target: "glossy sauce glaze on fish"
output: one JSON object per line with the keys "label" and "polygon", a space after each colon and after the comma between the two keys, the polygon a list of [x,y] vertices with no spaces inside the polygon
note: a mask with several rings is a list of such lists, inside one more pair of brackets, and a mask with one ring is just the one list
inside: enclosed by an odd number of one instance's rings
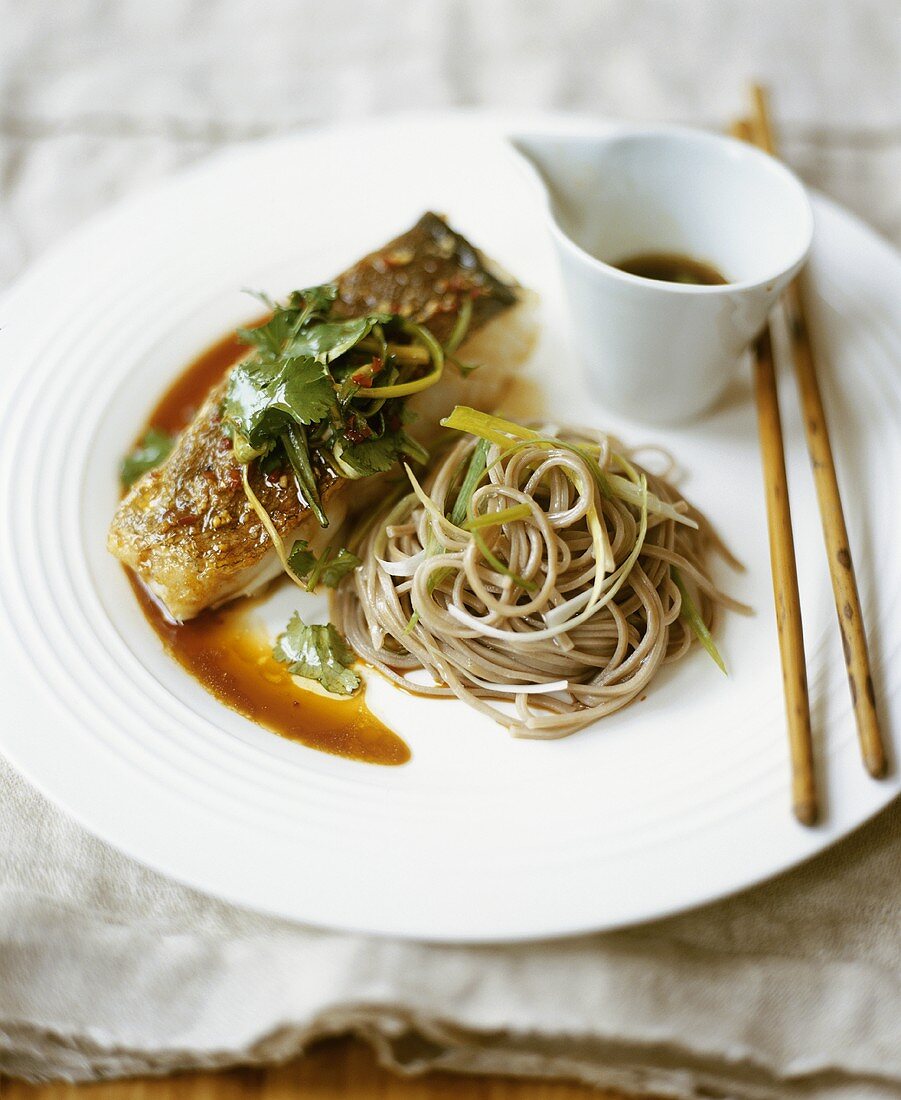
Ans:
{"label": "glossy sauce glaze on fish", "polygon": [[[109,531],[108,548],[136,573],[176,621],[183,621],[237,596],[255,593],[282,569],[270,537],[250,503],[222,413],[228,376],[213,388],[163,464],[139,477],[118,507]],[[449,364],[436,384],[408,398],[405,404],[418,416],[409,433],[426,444],[435,436],[438,419],[460,401],[490,410],[500,401],[511,371],[524,360],[531,342],[528,295],[495,271],[478,251],[435,214],[427,214],[409,231],[360,261],[337,279],[333,316],[347,318],[375,312],[398,315],[423,325],[441,344],[449,339],[465,302],[470,314],[465,342],[456,350],[461,361],[475,360],[480,366],[470,377]],[[305,502],[289,472],[253,463],[247,467],[247,482],[285,543],[302,538],[315,553],[333,538],[349,508],[359,507],[377,491],[378,476],[349,481],[314,454],[314,474],[328,526],[323,528]]]}

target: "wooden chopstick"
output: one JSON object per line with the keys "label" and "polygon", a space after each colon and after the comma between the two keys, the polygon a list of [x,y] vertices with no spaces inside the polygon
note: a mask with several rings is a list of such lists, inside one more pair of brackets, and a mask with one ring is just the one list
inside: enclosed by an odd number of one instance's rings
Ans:
{"label": "wooden chopstick", "polygon": [[[781,422],[770,331],[768,324],[754,346],[754,388],[758,419],[758,429],[763,468],[771,566],[788,730],[791,767],[793,811],[800,823],[813,825],[819,813],[814,774],[813,749],[804,645]],[[731,128],[732,135],[748,142],[751,137],[750,126],[746,121],[737,121]]]}
{"label": "wooden chopstick", "polygon": [[[887,770],[887,757],[880,730],[863,618],[822,396],[820,391],[804,303],[806,290],[803,273],[785,291],[783,298],[788,324],[795,375],[799,392],[807,443],[818,499],[835,601],[862,757],[868,771],[875,779],[884,776]],[[777,155],[766,90],[754,84],[750,90],[753,104],[752,138],[755,144],[773,156]]]}

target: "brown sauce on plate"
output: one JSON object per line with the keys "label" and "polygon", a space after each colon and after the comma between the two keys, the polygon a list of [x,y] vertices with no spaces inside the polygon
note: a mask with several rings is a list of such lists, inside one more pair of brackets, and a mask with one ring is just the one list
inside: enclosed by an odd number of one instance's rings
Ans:
{"label": "brown sauce on plate", "polygon": [[621,260],[611,265],[622,271],[644,278],[666,282],[696,285],[724,285],[729,282],[716,268],[708,263],[683,254],[671,253],[641,253]]}
{"label": "brown sauce on plate", "polygon": [[151,412],[145,427],[153,427],[172,433],[177,433],[187,426],[213,386],[221,380],[226,371],[251,349],[240,343],[235,334],[231,333],[214,344],[193,361],[169,387]]}
{"label": "brown sauce on plate", "polygon": [[[407,744],[369,711],[363,692],[350,699],[327,696],[303,689],[282,664],[272,658],[271,641],[251,618],[252,601],[239,600],[179,625],[171,622],[138,579],[127,573],[144,615],[172,657],[209,692],[232,709],[272,731],[320,751],[373,764],[400,765],[412,757]],[[149,416],[146,425],[177,433],[187,425],[211,388],[248,349],[230,334],[198,357],[168,389]]]}

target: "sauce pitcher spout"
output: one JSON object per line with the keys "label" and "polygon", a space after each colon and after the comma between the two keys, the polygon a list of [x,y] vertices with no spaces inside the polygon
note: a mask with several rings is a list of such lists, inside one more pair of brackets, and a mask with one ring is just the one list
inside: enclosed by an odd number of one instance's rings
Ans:
{"label": "sauce pitcher spout", "polygon": [[528,134],[518,134],[510,136],[510,143],[517,154],[528,177],[544,198],[548,216],[558,230],[575,241],[579,241],[586,233],[592,209],[591,192],[596,175],[591,150],[596,141],[575,136]]}

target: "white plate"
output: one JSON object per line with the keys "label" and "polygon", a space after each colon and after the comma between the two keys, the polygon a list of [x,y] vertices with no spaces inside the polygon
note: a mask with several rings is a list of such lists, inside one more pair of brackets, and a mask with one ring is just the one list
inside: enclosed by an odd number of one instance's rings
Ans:
{"label": "white plate", "polygon": [[[613,419],[589,403],[573,363],[556,270],[535,196],[497,136],[504,127],[587,128],[588,123],[557,119],[418,116],[241,147],[120,205],[68,239],[19,283],[0,306],[2,516],[0,520],[2,750],[37,786],[95,833],[142,861],[198,888],[247,906],[323,925],[434,940],[511,940],[622,926],[692,906],[757,882],[823,849],[888,803],[898,791],[897,775],[879,784],[866,776],[859,761],[817,511],[790,377],[782,385],[793,505],[825,823],[807,831],[791,818],[785,729],[754,418],[747,383],[736,385],[724,406],[697,426],[667,432]],[[321,280],[407,226],[427,207],[447,212],[458,227],[542,295],[544,334],[533,365],[557,413],[614,429],[630,442],[655,441],[671,447],[688,473],[686,488],[749,566],[746,576],[721,580],[759,611],[754,619],[728,618],[719,640],[732,674],[726,680],[700,649],[660,678],[645,701],[564,742],[520,742],[456,702],[412,700],[377,679],[370,688],[370,705],[411,744],[413,762],[394,770],[346,761],[280,739],[219,705],[163,653],[103,540],[117,497],[115,464],[159,394],[197,352],[255,311],[238,288],[249,286],[280,292]],[[823,355],[824,381],[887,729],[901,688],[898,526],[901,402],[901,262],[895,252],[837,206],[818,198],[813,274],[820,299],[814,326]]]}

